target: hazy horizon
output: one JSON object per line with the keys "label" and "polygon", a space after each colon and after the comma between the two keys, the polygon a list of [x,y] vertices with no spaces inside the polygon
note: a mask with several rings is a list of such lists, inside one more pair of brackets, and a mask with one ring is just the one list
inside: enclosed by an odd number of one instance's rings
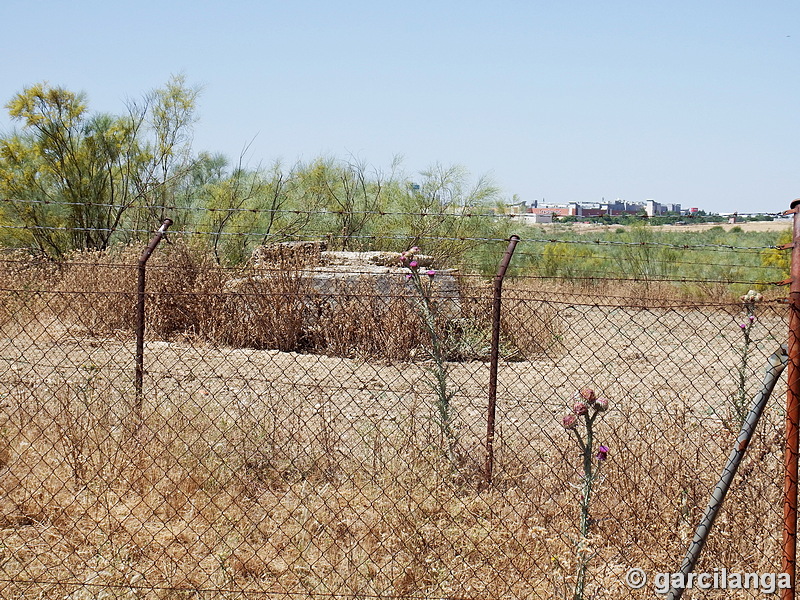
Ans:
{"label": "hazy horizon", "polygon": [[[252,167],[282,160],[287,164],[320,156],[355,157],[386,171],[396,155],[404,156],[404,169],[412,174],[434,163],[464,165],[476,178],[487,173],[507,197],[554,202],[651,199],[718,212],[782,212],[800,193],[797,178],[799,125],[797,117],[800,5],[786,1],[765,4],[680,1],[662,5],[611,2],[541,3],[411,2],[388,4],[358,1],[340,5],[318,2],[135,2],[26,3],[10,0],[0,10],[8,27],[3,39],[6,61],[0,92],[3,105],[27,85],[43,81],[86,93],[92,110],[122,114],[126,98],[137,98],[181,72],[189,84],[202,86],[194,149],[225,153],[234,163],[246,148],[245,163]],[[14,126],[2,110],[0,130],[7,132]]]}

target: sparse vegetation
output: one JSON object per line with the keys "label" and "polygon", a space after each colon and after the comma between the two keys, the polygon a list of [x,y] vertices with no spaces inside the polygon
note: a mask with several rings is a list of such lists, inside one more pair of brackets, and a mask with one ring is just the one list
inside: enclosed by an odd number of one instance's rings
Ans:
{"label": "sparse vegetation", "polygon": [[[414,291],[398,268],[396,287],[382,295],[365,274],[360,281],[325,282],[325,289],[313,286],[313,263],[276,262],[227,269],[217,265],[211,253],[177,241],[163,245],[148,264],[148,305],[146,325],[148,335],[166,340],[181,336],[228,346],[322,354],[347,357],[407,359],[432,343],[429,325],[418,318]],[[136,265],[140,249],[120,246],[105,252],[77,252],[61,263],[48,263],[18,256],[6,263],[9,286],[2,316],[10,320],[17,302],[40,319],[51,313],[85,336],[128,335],[134,330]],[[436,330],[444,357],[450,360],[480,360],[488,357],[489,317],[485,286],[471,276],[460,280],[461,300],[455,304],[460,316],[450,311],[436,318]],[[505,355],[520,358],[544,351],[554,342],[560,326],[541,313],[542,326],[537,335],[521,337],[513,327],[504,325],[503,346]],[[504,320],[509,323],[516,317],[511,314]]]}
{"label": "sparse vegetation", "polygon": [[[2,596],[21,597],[33,587],[48,596],[79,598],[105,591],[124,597],[180,598],[206,588],[314,596],[314,592],[407,597],[551,597],[573,593],[578,571],[574,549],[575,512],[582,491],[574,486],[584,468],[546,434],[564,408],[552,393],[591,380],[612,397],[625,399],[625,414],[612,409],[604,420],[603,443],[615,450],[592,505],[593,528],[587,543],[594,557],[585,579],[586,598],[602,590],[637,597],[621,585],[625,568],[635,564],[654,571],[675,567],[732,440],[721,415],[738,385],[740,303],[696,306],[659,288],[607,288],[604,300],[594,287],[588,302],[575,285],[534,289],[529,280],[510,281],[505,293],[503,332],[505,360],[501,368],[494,487],[481,488],[486,368],[468,359],[485,355],[491,293],[481,278],[463,277],[460,319],[439,323],[458,362],[447,362],[460,477],[441,451],[435,393],[424,383],[426,331],[415,310],[411,291],[387,313],[382,299],[365,288],[338,289],[336,300],[309,295],[308,269],[283,265],[277,278],[268,266],[226,270],[212,258],[174,239],[151,258],[144,424],[137,436],[131,425],[134,248],[75,255],[67,263],[5,262],[5,316],[0,337],[0,490]],[[777,553],[776,526],[780,519],[780,438],[758,436],[706,551],[709,559],[730,569],[770,571]],[[773,352],[785,328],[783,308],[766,300],[754,307],[759,319],[751,341],[747,379],[759,376],[761,356]],[[767,411],[764,431],[779,430],[782,416],[779,408]],[[298,326],[310,306],[321,319],[317,327]]]}

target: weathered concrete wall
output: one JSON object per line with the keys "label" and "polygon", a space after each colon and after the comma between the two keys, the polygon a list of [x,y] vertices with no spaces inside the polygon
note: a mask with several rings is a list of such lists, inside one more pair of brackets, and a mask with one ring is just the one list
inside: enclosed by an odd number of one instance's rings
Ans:
{"label": "weathered concrete wall", "polygon": [[[298,294],[306,297],[303,303],[309,303],[308,319],[312,319],[322,303],[329,309],[336,307],[339,298],[352,298],[358,296],[368,296],[382,299],[387,311],[398,301],[414,301],[417,293],[412,283],[407,277],[411,270],[400,265],[400,253],[374,252],[330,252],[322,250],[323,246],[315,242],[303,242],[258,247],[253,255],[254,276],[232,280],[226,286],[226,291],[235,294],[258,295],[274,289],[274,293],[290,293],[295,287]],[[461,311],[458,285],[452,270],[440,270],[431,278],[423,274],[423,280],[431,285],[431,292],[440,314],[448,319],[460,317]],[[415,259],[425,271],[433,266],[433,258],[419,254]],[[247,311],[248,304],[253,309],[263,301],[244,302],[242,308]],[[287,279],[295,280],[295,286],[287,285]]]}

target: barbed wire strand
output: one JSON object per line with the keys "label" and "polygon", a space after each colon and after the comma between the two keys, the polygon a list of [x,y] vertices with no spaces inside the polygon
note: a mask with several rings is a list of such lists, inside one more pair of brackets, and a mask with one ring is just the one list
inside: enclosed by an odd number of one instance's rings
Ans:
{"label": "barbed wire strand", "polygon": [[[397,216],[438,217],[495,218],[521,219],[536,214],[515,212],[503,213],[497,213],[490,209],[479,212],[463,211],[459,212],[431,211],[359,210],[303,209],[238,207],[229,207],[221,208],[205,206],[179,205],[127,205],[108,203],[82,202],[71,202],[51,200],[15,199],[3,198],[0,202],[55,206],[76,206],[92,208],[106,208],[128,210],[157,211],[184,211],[234,214],[239,213],[264,214],[284,214],[307,215],[334,215]],[[623,213],[618,215],[607,215],[611,217],[625,217],[646,219],[662,217],[658,215],[652,216],[635,213]],[[782,212],[776,213],[759,213],[774,219],[784,217]],[[544,223],[534,223],[534,225],[544,225]],[[566,216],[583,216],[581,215],[562,215]],[[691,219],[695,217],[686,217]],[[616,224],[607,224],[611,226]]]}

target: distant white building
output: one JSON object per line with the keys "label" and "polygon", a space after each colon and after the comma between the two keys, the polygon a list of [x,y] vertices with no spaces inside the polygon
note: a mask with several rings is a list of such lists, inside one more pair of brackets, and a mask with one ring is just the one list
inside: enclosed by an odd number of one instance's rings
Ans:
{"label": "distant white building", "polygon": [[661,204],[652,199],[648,199],[645,204],[645,211],[649,218],[650,217],[661,215],[668,213],[681,213],[681,204]]}
{"label": "distant white building", "polygon": [[[650,217],[671,213],[682,214],[681,205],[673,203],[667,204],[661,204],[652,199],[648,199],[644,202],[630,202],[618,199],[614,201],[553,203],[534,200],[529,204],[519,200],[507,203],[504,208],[506,214],[540,215],[544,218],[571,216],[582,217],[614,216],[646,213]],[[538,220],[534,222],[552,222],[544,220]]]}
{"label": "distant white building", "polygon": [[536,213],[514,214],[512,212],[511,216],[513,220],[518,220],[527,225],[540,224],[553,223],[553,213]]}

